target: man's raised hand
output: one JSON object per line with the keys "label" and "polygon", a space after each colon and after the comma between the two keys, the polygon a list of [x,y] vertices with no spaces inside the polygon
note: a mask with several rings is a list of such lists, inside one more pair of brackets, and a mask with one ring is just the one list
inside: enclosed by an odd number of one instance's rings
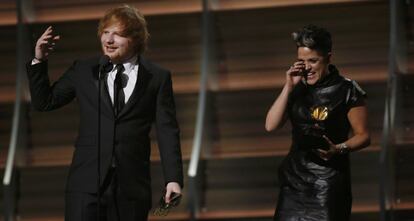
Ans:
{"label": "man's raised hand", "polygon": [[59,35],[54,35],[52,26],[49,26],[37,41],[36,43],[35,50],[35,58],[40,61],[45,60],[47,59],[50,52],[54,50],[57,41],[59,41],[60,37]]}

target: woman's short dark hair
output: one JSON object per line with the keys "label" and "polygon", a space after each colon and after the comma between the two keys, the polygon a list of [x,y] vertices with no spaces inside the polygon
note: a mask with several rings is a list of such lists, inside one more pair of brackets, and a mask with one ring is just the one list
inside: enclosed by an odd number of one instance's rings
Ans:
{"label": "woman's short dark hair", "polygon": [[301,29],[297,31],[292,33],[293,40],[295,41],[297,47],[307,47],[313,50],[316,50],[320,52],[325,55],[332,51],[332,43],[331,34],[325,29],[324,28],[313,25],[308,25],[306,26],[305,26]]}

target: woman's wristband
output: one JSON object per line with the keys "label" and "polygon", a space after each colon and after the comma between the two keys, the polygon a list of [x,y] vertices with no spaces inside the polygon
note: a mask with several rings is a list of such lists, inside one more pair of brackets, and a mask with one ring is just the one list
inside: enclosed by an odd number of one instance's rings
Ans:
{"label": "woman's wristband", "polygon": [[345,143],[341,143],[337,145],[337,149],[339,154],[344,155],[342,154],[346,154],[350,152],[348,145]]}

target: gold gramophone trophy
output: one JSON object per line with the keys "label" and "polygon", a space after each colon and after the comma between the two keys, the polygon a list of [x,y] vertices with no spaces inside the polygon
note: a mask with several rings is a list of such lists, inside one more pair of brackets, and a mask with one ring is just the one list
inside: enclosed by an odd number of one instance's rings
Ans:
{"label": "gold gramophone trophy", "polygon": [[326,131],[325,127],[324,122],[328,117],[329,112],[327,107],[325,106],[318,106],[310,109],[310,111],[312,119],[316,121],[315,124],[312,125],[309,136],[310,135],[312,135],[320,138],[324,135],[326,135]]}

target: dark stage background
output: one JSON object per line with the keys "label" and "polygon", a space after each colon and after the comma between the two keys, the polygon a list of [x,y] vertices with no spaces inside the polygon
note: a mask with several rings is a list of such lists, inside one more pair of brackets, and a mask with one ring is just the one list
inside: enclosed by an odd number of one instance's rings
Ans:
{"label": "dark stage background", "polygon": [[[143,0],[139,1],[81,0],[40,0],[24,1],[0,0],[0,7],[0,169],[0,174],[5,177],[1,185],[0,212],[24,221],[48,220],[53,221],[63,220],[63,201],[65,181],[78,125],[78,113],[76,101],[57,111],[45,113],[31,111],[23,63],[32,57],[35,41],[48,26],[52,25],[61,38],[56,51],[49,57],[49,74],[55,81],[75,59],[87,57],[101,53],[96,32],[98,20],[107,9],[125,3],[136,6],[146,17],[151,38],[146,56],[172,71],[178,118],[181,129],[182,149],[186,173],[183,203],[166,217],[150,216],[150,220],[227,220],[264,221],[272,220],[278,192],[277,168],[290,146],[290,127],[269,134],[264,128],[266,112],[283,87],[286,70],[296,58],[296,49],[290,34],[310,22],[327,28],[333,35],[333,62],[348,77],[357,81],[368,92],[369,124],[372,134],[372,144],[368,148],[352,154],[353,221],[403,221],[414,220],[414,189],[413,90],[413,29],[414,7],[411,1],[389,0],[256,0]],[[152,169],[154,204],[158,202],[163,186],[163,181],[155,134],[152,132]],[[7,159],[12,148],[16,148],[11,169],[11,183],[7,183]],[[13,121],[13,116],[17,116],[20,122]]]}

